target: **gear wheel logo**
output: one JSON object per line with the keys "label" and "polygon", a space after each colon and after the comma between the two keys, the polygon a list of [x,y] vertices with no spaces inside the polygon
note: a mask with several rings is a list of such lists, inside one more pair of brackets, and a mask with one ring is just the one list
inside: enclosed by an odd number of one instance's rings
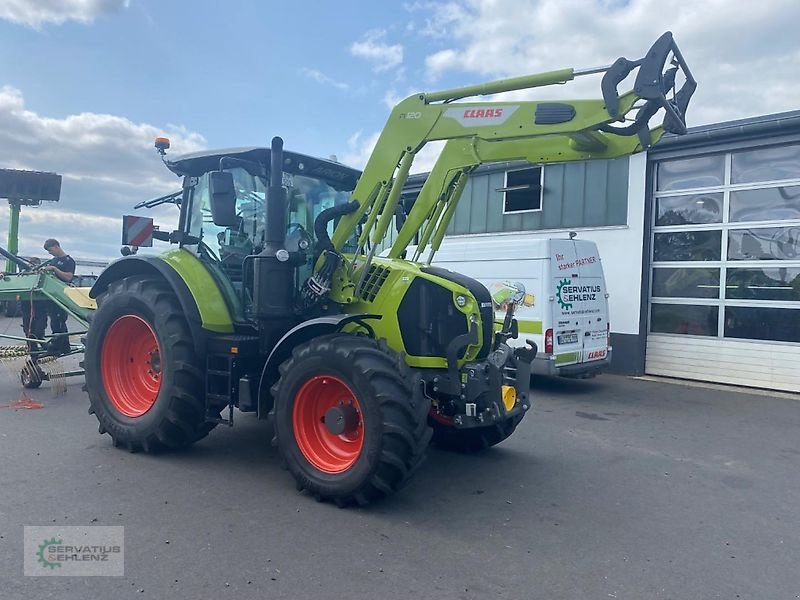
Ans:
{"label": "gear wheel logo", "polygon": [[47,548],[52,545],[60,545],[64,541],[55,537],[49,540],[45,540],[38,548],[37,555],[37,561],[45,568],[53,569],[62,567],[61,562],[51,562],[45,554]]}
{"label": "gear wheel logo", "polygon": [[556,297],[559,304],[563,310],[570,310],[574,304],[564,301],[562,298],[562,290],[564,286],[571,285],[571,279],[564,278],[558,283],[557,288],[557,292]]}

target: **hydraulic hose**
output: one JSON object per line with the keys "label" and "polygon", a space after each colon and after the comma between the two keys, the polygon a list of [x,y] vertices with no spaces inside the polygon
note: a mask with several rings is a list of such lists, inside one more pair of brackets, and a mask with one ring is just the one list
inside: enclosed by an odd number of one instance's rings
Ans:
{"label": "hydraulic hose", "polygon": [[334,251],[334,248],[327,230],[327,226],[329,222],[338,217],[353,213],[359,208],[359,203],[355,201],[331,207],[322,211],[315,220],[314,225],[314,232],[318,241],[320,250]]}

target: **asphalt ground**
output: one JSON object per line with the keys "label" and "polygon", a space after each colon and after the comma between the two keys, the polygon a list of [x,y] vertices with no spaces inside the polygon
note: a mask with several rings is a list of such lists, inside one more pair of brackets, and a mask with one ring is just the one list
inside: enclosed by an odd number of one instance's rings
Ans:
{"label": "asphalt ground", "polygon": [[[65,394],[55,396],[47,383],[28,394],[42,409],[0,408],[0,597],[4,600],[58,598],[215,598],[554,599],[800,599],[800,403],[797,399],[605,375],[590,381],[539,379],[533,387],[534,407],[509,441],[481,454],[463,457],[431,449],[428,460],[404,490],[371,507],[340,509],[298,493],[270,443],[271,427],[250,415],[237,414],[234,428],[220,427],[188,451],[158,456],[131,454],[112,447],[110,437],[99,434],[79,377],[70,380]],[[23,525],[122,525],[125,529],[125,577],[23,577]],[[0,368],[0,405],[9,404],[21,395],[10,364]]]}

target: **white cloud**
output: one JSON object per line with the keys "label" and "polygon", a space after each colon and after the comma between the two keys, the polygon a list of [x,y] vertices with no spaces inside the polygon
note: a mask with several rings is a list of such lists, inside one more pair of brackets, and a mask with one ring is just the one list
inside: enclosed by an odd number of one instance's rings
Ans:
{"label": "white cloud", "polygon": [[[201,135],[176,126],[168,126],[164,129],[112,115],[89,113],[68,116],[62,119],[49,118],[26,109],[22,92],[12,87],[0,87],[0,163],[3,167],[56,172],[62,175],[61,199],[58,203],[22,209],[20,232],[20,250],[22,254],[42,255],[41,244],[48,236],[71,241],[67,251],[76,256],[118,256],[121,233],[121,215],[132,212],[133,204],[179,189],[180,181],[162,165],[153,147],[153,137],[166,133],[171,139],[175,153],[191,152],[203,148],[206,142]],[[7,218],[0,220],[0,244],[5,243]],[[154,215],[174,218],[173,212],[162,211]],[[175,222],[163,222],[164,226],[173,227]],[[1,201],[0,211],[8,210]]]}
{"label": "white cloud", "polygon": [[360,169],[364,168],[380,135],[380,132],[376,132],[365,137],[362,131],[358,131],[351,136],[347,142],[347,150],[342,154],[341,161],[343,164]]}
{"label": "white cloud", "polygon": [[444,72],[452,69],[458,66],[459,55],[454,49],[446,49],[437,52],[426,57],[425,62],[429,79],[435,80]]}
{"label": "white cloud", "polygon": [[430,172],[435,164],[445,144],[445,141],[434,141],[428,143],[419,151],[411,168],[410,173],[419,173]]}
{"label": "white cloud", "polygon": [[6,20],[31,27],[38,28],[47,23],[60,24],[72,20],[84,23],[90,23],[97,17],[103,14],[118,12],[125,9],[129,6],[129,0],[0,0],[0,19]]}
{"label": "white cloud", "polygon": [[[364,168],[371,155],[380,136],[380,130],[366,136],[360,131],[350,137],[347,143],[348,148],[342,157],[342,163],[360,169]],[[417,155],[409,173],[416,173],[429,172],[435,163],[445,143],[437,141],[426,144]]]}
{"label": "white cloud", "polygon": [[462,6],[456,2],[413,2],[403,6],[409,13],[428,13],[428,15],[423,21],[423,26],[419,28],[419,32],[422,36],[435,39],[447,39],[451,34],[451,26],[455,23],[461,22],[465,15],[466,7]]}
{"label": "white cloud", "polygon": [[402,64],[403,60],[403,46],[399,44],[389,44],[385,42],[386,34],[386,30],[370,30],[358,41],[353,43],[350,48],[350,53],[354,56],[365,59],[372,64],[373,71],[377,72],[381,72],[389,70]]}
{"label": "white cloud", "polygon": [[350,86],[346,83],[337,81],[333,79],[316,69],[306,68],[301,68],[300,73],[305,77],[323,85],[331,86],[342,91],[347,91]]}
{"label": "white cloud", "polygon": [[[426,57],[427,73],[433,80],[448,72],[460,71],[474,76],[473,83],[569,67],[587,67],[608,64],[620,56],[639,59],[658,36],[666,30],[672,31],[699,84],[687,118],[692,125],[799,108],[800,82],[796,76],[800,55],[795,28],[800,19],[800,4],[794,0],[763,0],[757,3],[723,0],[688,3],[682,0],[631,0],[627,3],[592,0],[456,0],[447,2],[422,2],[405,7],[417,15],[427,13],[426,27],[419,30],[421,36],[438,40],[440,46]],[[565,87],[538,90],[525,97],[598,97],[600,77],[583,78]]]}

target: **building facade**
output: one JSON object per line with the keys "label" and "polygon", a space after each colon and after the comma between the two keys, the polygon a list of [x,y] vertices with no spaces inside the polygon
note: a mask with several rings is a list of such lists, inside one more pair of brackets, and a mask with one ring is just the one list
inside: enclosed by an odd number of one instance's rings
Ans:
{"label": "building facade", "polygon": [[[692,128],[686,136],[665,138],[649,152],[622,159],[534,167],[516,162],[483,166],[472,175],[448,229],[449,236],[475,236],[476,240],[504,236],[521,244],[540,237],[567,237],[571,231],[598,244],[608,286],[615,373],[650,374],[800,392],[800,373],[795,366],[800,360],[800,111]],[[424,184],[425,175],[412,176],[403,194],[412,198]]]}

